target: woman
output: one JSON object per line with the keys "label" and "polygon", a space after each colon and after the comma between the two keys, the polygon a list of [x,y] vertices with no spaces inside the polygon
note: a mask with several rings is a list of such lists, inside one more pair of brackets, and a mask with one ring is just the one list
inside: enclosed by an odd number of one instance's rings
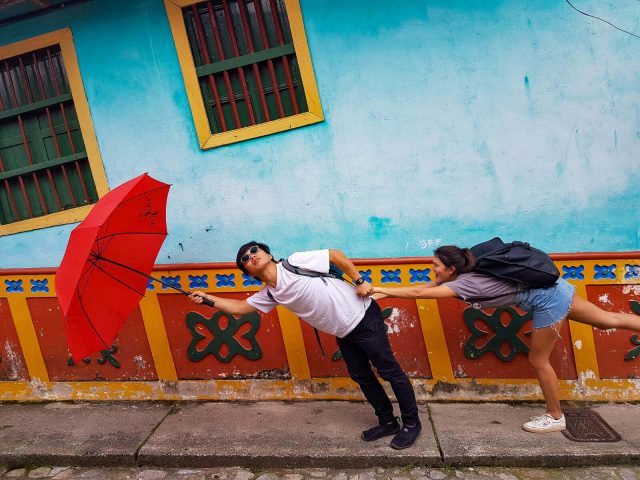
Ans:
{"label": "woman", "polygon": [[419,299],[434,299],[452,297],[464,300],[477,308],[504,307],[513,305],[531,313],[533,317],[533,329],[528,359],[535,371],[546,402],[546,414],[533,418],[523,425],[523,429],[530,432],[543,433],[563,430],[567,427],[560,405],[557,377],[550,363],[550,355],[557,341],[562,323],[568,316],[573,320],[602,329],[616,328],[640,331],[640,316],[625,313],[607,312],[575,294],[575,287],[560,277],[551,288],[529,288],[515,282],[474,272],[475,259],[470,249],[453,246],[442,246],[435,251],[433,262],[435,282],[424,286],[406,287],[374,287],[373,291],[377,298],[388,297]]}

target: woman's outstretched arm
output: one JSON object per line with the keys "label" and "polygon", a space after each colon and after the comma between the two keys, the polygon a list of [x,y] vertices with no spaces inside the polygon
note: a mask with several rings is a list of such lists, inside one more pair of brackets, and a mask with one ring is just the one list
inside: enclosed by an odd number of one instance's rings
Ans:
{"label": "woman's outstretched arm", "polygon": [[[373,287],[373,293],[384,295],[384,297],[406,298],[413,299],[433,299],[455,297],[457,296],[454,290],[443,284],[444,285],[432,286],[428,285],[411,287]],[[382,295],[376,298],[383,298]]]}

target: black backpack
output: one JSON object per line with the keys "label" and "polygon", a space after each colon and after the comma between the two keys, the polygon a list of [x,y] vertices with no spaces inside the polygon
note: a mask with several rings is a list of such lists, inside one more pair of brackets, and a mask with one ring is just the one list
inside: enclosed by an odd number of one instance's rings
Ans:
{"label": "black backpack", "polygon": [[[344,278],[343,273],[337,266],[330,264],[330,268],[328,273],[319,272],[291,265],[286,259],[280,259],[280,262],[286,270],[299,275],[311,277],[320,277],[322,281],[326,284],[326,278],[332,278],[349,282]],[[321,342],[318,330],[313,326],[317,342],[320,348],[322,356],[324,357],[325,353]],[[275,301],[269,289],[267,287],[267,293],[271,300]]]}
{"label": "black backpack", "polygon": [[476,265],[473,271],[514,281],[524,284],[532,288],[546,288],[554,285],[560,275],[558,270],[550,257],[542,251],[531,246],[525,242],[516,241],[509,243],[504,243],[498,236],[490,240],[471,247],[471,251],[476,259]]}

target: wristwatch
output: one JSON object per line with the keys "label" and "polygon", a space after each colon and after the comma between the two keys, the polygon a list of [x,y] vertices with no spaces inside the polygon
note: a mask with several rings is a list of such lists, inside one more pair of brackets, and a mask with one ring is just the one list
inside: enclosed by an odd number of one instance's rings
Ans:
{"label": "wristwatch", "polygon": [[363,277],[360,277],[354,281],[354,283],[357,287],[358,286],[364,283],[365,281]]}

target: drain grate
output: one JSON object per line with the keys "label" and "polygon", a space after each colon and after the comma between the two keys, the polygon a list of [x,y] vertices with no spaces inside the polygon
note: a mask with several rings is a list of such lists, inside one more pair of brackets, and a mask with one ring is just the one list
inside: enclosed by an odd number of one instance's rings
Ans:
{"label": "drain grate", "polygon": [[617,442],[621,440],[620,435],[607,423],[602,418],[599,414],[588,409],[568,409],[564,411],[566,422],[566,430],[562,431],[565,437],[572,441],[581,442]]}

